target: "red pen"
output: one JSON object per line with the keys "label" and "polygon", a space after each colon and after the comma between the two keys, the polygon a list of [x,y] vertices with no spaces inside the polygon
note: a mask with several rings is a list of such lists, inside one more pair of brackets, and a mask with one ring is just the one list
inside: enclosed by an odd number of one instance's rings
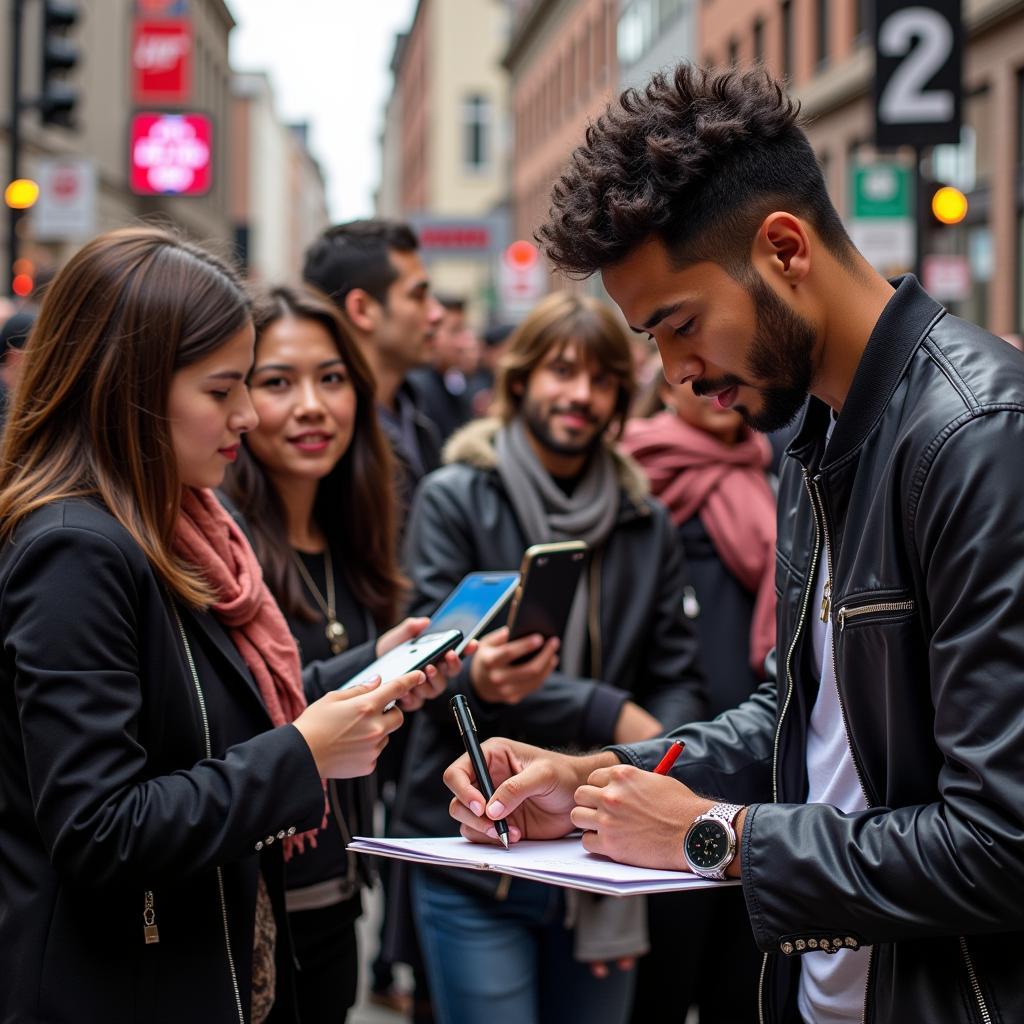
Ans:
{"label": "red pen", "polygon": [[685,747],[685,743],[681,741],[674,741],[655,769],[654,774],[666,775],[672,767],[679,756]]}

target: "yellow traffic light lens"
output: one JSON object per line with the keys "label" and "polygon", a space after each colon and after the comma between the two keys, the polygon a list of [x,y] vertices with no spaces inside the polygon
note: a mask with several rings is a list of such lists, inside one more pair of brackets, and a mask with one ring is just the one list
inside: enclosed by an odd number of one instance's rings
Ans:
{"label": "yellow traffic light lens", "polygon": [[4,194],[6,204],[13,209],[23,210],[32,207],[38,199],[40,190],[38,184],[30,179],[15,179],[8,184]]}
{"label": "yellow traffic light lens", "polygon": [[966,196],[960,190],[950,186],[945,186],[938,189],[932,197],[931,208],[934,215],[939,222],[949,225],[960,223],[966,216],[968,209],[968,202]]}

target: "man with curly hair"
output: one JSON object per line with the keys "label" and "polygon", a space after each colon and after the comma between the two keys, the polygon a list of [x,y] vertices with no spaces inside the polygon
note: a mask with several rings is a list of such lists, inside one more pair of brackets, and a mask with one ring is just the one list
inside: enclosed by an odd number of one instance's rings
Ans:
{"label": "man with curly hair", "polygon": [[766,955],[759,988],[762,1022],[982,1022],[1024,1020],[1019,952],[1024,944],[1024,607],[1018,598],[1024,579],[1024,473],[1024,359],[997,338],[950,315],[909,276],[887,283],[853,247],[833,207],[794,103],[766,72],[714,72],[683,65],[626,94],[594,124],[554,190],[550,219],[538,234],[555,266],[576,277],[598,273],[632,329],[655,338],[667,377],[768,431],[785,425],[812,396],[782,469],[778,513],[776,653],[770,679],[747,701],[710,722],[677,730],[687,749],[667,778],[650,772],[669,745],[669,737],[575,758],[499,739],[485,745],[498,789],[486,809],[464,758],[446,772],[463,835],[484,842],[495,818],[508,817],[514,839],[554,837],[579,826],[587,849],[624,862],[740,879],[755,938]]}

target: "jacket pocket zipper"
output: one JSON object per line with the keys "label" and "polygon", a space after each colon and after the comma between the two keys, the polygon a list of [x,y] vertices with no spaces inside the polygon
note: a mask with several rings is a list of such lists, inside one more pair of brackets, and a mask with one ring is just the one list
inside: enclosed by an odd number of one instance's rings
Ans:
{"label": "jacket pocket zipper", "polygon": [[961,951],[971,986],[983,1024],[992,1024],[992,1019],[985,1002],[965,937],[961,936],[959,940]]}
{"label": "jacket pocket zipper", "polygon": [[844,629],[847,621],[856,618],[872,614],[901,613],[910,612],[915,609],[915,603],[913,599],[898,601],[880,602],[851,608],[845,607],[839,609],[837,617],[841,633]]}
{"label": "jacket pocket zipper", "polygon": [[[223,878],[221,866],[217,865],[215,869],[217,882],[226,954],[238,1016],[240,1024],[246,1024],[230,937]],[[177,607],[171,598],[171,605],[182,641],[196,692],[203,726],[206,758],[212,760],[212,747],[205,698],[192,655],[191,649]]]}

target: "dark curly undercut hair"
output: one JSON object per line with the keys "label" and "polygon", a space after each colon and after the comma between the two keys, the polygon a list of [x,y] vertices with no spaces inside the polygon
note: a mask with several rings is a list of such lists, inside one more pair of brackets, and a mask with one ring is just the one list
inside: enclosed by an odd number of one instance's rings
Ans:
{"label": "dark curly undercut hair", "polygon": [[660,239],[678,266],[711,260],[742,281],[749,275],[751,248],[758,225],[771,211],[782,208],[809,221],[832,254],[852,267],[854,250],[827,192],[818,162],[799,121],[799,106],[764,69],[718,71],[682,63],[671,74],[657,73],[643,90],[627,89],[586,132],[586,142],[575,150],[569,166],[553,188],[549,220],[535,234],[553,264],[567,276],[582,278],[617,262],[652,236]]}

